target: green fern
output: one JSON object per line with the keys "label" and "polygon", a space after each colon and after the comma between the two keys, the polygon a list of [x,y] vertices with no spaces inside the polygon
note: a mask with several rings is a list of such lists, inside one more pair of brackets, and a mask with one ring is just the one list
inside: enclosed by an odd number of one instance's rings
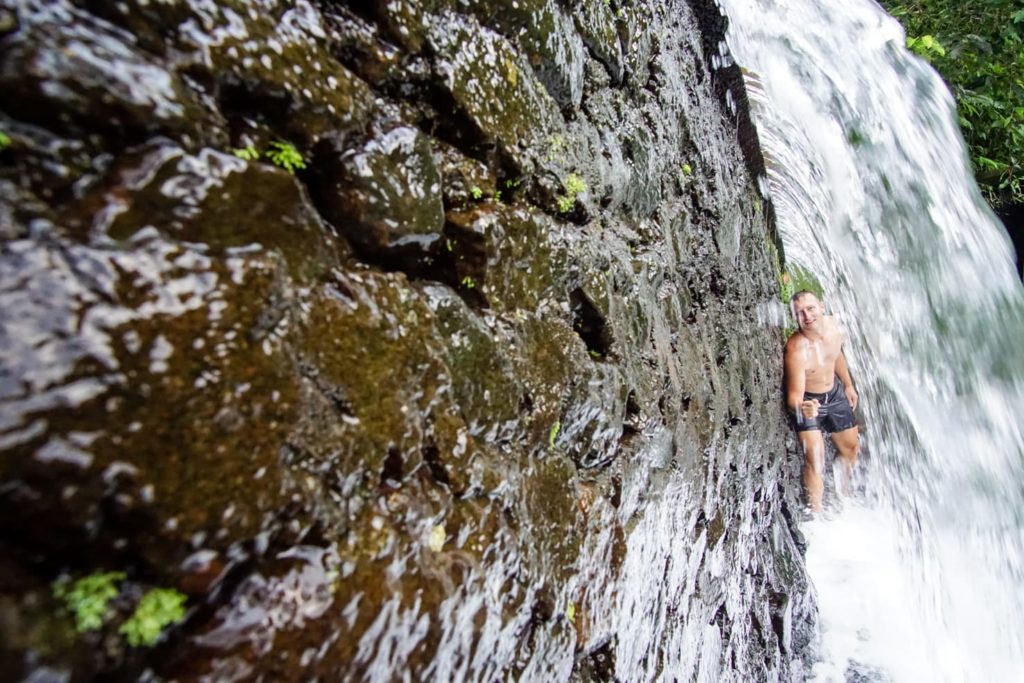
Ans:
{"label": "green fern", "polygon": [[265,156],[271,160],[275,165],[284,169],[290,173],[294,173],[296,169],[301,170],[307,168],[306,163],[302,155],[292,144],[284,141],[274,141],[269,144],[269,149],[265,152]]}

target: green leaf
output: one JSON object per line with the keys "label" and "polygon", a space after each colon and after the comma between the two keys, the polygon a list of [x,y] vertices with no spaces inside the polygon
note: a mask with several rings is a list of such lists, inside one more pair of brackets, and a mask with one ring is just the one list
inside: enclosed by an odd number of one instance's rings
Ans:
{"label": "green leaf", "polygon": [[237,148],[232,151],[233,155],[247,161],[254,161],[259,159],[259,153],[254,146],[250,144],[243,148]]}
{"label": "green leaf", "polygon": [[158,639],[166,626],[179,622],[184,619],[186,596],[173,589],[156,588],[149,591],[144,595],[132,616],[120,626],[119,631],[133,647],[153,645]]}
{"label": "green leaf", "polygon": [[559,433],[560,429],[560,421],[556,421],[552,427],[549,433],[549,448],[555,448],[555,441]]}
{"label": "green leaf", "polygon": [[79,579],[69,585],[67,581],[57,581],[51,586],[54,596],[63,602],[66,608],[74,615],[77,632],[84,632],[99,629],[108,615],[108,603],[120,593],[115,583],[122,581],[126,576],[123,572],[96,572]]}
{"label": "green leaf", "polygon": [[11,138],[4,132],[0,131],[0,151],[7,149],[11,144]]}

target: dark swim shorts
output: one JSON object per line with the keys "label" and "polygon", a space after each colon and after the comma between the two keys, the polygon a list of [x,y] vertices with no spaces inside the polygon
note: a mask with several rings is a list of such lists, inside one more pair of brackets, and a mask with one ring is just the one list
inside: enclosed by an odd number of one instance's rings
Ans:
{"label": "dark swim shorts", "polygon": [[844,387],[840,380],[836,376],[833,387],[828,393],[804,393],[804,400],[817,400],[819,404],[818,415],[814,418],[806,419],[799,411],[795,417],[796,431],[801,432],[805,431],[820,430],[832,433],[842,431],[854,427],[856,423],[852,408],[845,394]]}

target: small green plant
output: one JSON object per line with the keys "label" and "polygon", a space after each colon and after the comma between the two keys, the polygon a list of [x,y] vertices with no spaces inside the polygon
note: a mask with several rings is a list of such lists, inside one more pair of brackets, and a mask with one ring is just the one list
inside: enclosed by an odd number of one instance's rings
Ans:
{"label": "small green plant", "polygon": [[472,277],[467,275],[462,279],[461,283],[465,288],[469,289],[473,289],[476,287],[476,283]]}
{"label": "small green plant", "polygon": [[552,426],[549,435],[549,448],[554,449],[555,445],[555,442],[560,430],[560,421],[556,421]]}
{"label": "small green plant", "polygon": [[474,186],[470,188],[470,193],[473,199],[477,200],[481,199],[483,195],[483,191],[478,186]]}
{"label": "small green plant", "polygon": [[157,588],[149,591],[144,595],[132,616],[120,626],[119,631],[133,647],[153,645],[158,639],[166,626],[179,622],[184,618],[186,595],[172,589]]}
{"label": "small green plant", "polygon": [[592,358],[600,360],[601,356],[600,352],[594,350],[589,350],[589,354]]}
{"label": "small green plant", "polygon": [[70,583],[66,580],[59,580],[52,585],[52,590],[55,597],[62,602],[75,619],[76,630],[81,633],[100,628],[108,614],[108,603],[119,594],[116,584],[125,578],[124,572],[95,572]]}
{"label": "small green plant", "polygon": [[286,170],[290,173],[294,173],[296,169],[306,169],[306,163],[303,157],[293,145],[287,142],[278,140],[270,143],[269,148],[265,153],[265,156],[270,159],[272,163]]}
{"label": "small green plant", "polygon": [[0,131],[0,151],[7,149],[12,144],[11,138],[4,132]]}
{"label": "small green plant", "polygon": [[576,607],[575,602],[570,601],[567,606],[565,614],[568,621],[573,622],[575,618],[576,611]]}
{"label": "small green plant", "polygon": [[494,195],[495,201],[501,202],[502,194],[501,190],[497,190]]}
{"label": "small green plant", "polygon": [[574,173],[570,173],[563,183],[566,191],[566,194],[558,198],[558,206],[560,213],[569,213],[575,205],[578,195],[586,191],[587,186],[584,180]]}
{"label": "small green plant", "polygon": [[906,42],[907,48],[922,57],[929,60],[934,55],[941,56],[945,56],[946,52],[940,42],[931,35],[925,35],[918,37],[907,37]]}
{"label": "small green plant", "polygon": [[250,144],[245,147],[232,150],[232,154],[239,158],[248,161],[253,161],[258,160],[260,155],[257,149],[251,144]]}
{"label": "small green plant", "polygon": [[692,167],[688,163],[684,163],[681,170],[684,176],[689,177],[692,173]]}
{"label": "small green plant", "polygon": [[507,179],[505,182],[505,187],[508,189],[513,189],[519,187],[522,179],[518,177],[514,179]]}

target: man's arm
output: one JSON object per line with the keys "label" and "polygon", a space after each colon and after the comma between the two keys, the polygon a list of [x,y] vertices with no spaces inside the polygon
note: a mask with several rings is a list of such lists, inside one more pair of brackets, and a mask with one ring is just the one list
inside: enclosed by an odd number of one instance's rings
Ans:
{"label": "man's arm", "polygon": [[835,372],[838,377],[844,386],[846,396],[852,408],[856,410],[858,399],[858,395],[854,387],[842,349],[841,347],[835,363]]}
{"label": "man's arm", "polygon": [[792,414],[798,415],[805,391],[806,379],[805,357],[804,350],[800,348],[798,343],[792,341],[785,346],[784,369],[786,404]]}

